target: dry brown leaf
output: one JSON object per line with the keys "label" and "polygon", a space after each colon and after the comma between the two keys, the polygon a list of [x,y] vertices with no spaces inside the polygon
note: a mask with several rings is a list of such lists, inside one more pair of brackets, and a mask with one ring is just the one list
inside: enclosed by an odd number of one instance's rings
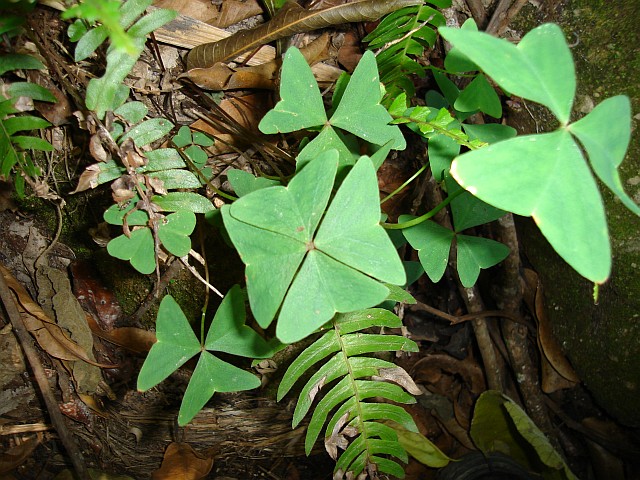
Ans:
{"label": "dry brown leaf", "polygon": [[325,449],[329,455],[334,460],[336,460],[338,456],[338,448],[345,450],[349,444],[348,436],[350,438],[358,434],[357,428],[348,426],[343,429],[343,428],[349,419],[350,415],[350,411],[347,411],[342,415],[333,428],[332,433],[329,437],[325,438]]}
{"label": "dry brown leaf", "polygon": [[[430,354],[425,356],[414,364],[410,371],[413,379],[420,383],[425,381],[439,388],[447,383],[443,380],[445,376],[450,377],[452,381],[459,382],[459,378],[463,379],[468,389],[473,393],[477,395],[486,390],[483,372],[483,370],[472,357],[468,357],[462,360],[459,360],[446,354]],[[446,388],[442,388],[442,394],[446,395],[448,392]]]}
{"label": "dry brown leaf", "polygon": [[88,393],[94,393],[103,381],[100,369],[93,364],[96,360],[93,353],[94,339],[90,329],[87,324],[85,313],[72,291],[67,271],[52,267],[41,263],[37,268],[35,278],[38,291],[37,299],[43,310],[50,318],[55,318],[55,322],[83,351],[90,362],[74,362],[71,368],[77,390]]}
{"label": "dry brown leaf", "polygon": [[335,25],[353,22],[359,22],[375,20],[391,12],[404,7],[421,4],[423,0],[390,0],[383,2],[376,0],[365,0],[319,10],[306,10],[294,2],[288,2],[270,21],[252,29],[240,31],[229,37],[214,43],[207,43],[193,48],[189,53],[187,59],[188,69],[197,68],[205,68],[219,62],[224,62],[232,60],[241,54],[278,39]]}
{"label": "dry brown leaf", "polygon": [[211,470],[214,462],[213,458],[205,458],[195,452],[189,444],[183,443],[171,443],[167,448],[165,452],[161,467],[152,474],[152,480],[197,480],[205,478]]}
{"label": "dry brown leaf", "polygon": [[392,368],[379,368],[377,376],[372,376],[372,380],[379,381],[383,380],[390,381],[399,385],[413,395],[420,395],[423,393],[408,373],[402,367],[396,367]]}
{"label": "dry brown leaf", "polygon": [[56,99],[56,103],[46,102],[34,101],[34,107],[41,115],[53,125],[57,126],[68,123],[72,113],[72,107],[67,97],[53,82],[50,76],[38,70],[29,70],[28,77],[30,81],[48,89],[53,94]]}
{"label": "dry brown leaf", "polygon": [[34,436],[9,449],[0,455],[0,475],[4,475],[18,467],[28,458],[29,458],[35,449],[40,443],[40,436]]}
{"label": "dry brown leaf", "polygon": [[54,357],[63,360],[75,361],[79,360],[103,368],[113,368],[115,365],[107,365],[98,363],[91,360],[84,349],[68,337],[64,331],[48,317],[37,303],[33,301],[28,293],[6,268],[0,265],[0,272],[4,277],[9,287],[17,296],[18,308],[26,327],[35,338],[41,348]]}
{"label": "dry brown leaf", "polygon": [[562,389],[571,387],[580,381],[578,376],[566,357],[552,330],[544,305],[544,296],[541,283],[536,272],[530,269],[525,269],[524,274],[525,286],[524,297],[529,309],[533,312],[537,322],[537,342],[541,355],[542,390],[546,393],[550,393]]}
{"label": "dry brown leaf", "polygon": [[153,5],[158,8],[162,8],[174,10],[181,14],[206,23],[212,23],[211,20],[216,18],[219,14],[215,6],[208,0],[154,0]]}
{"label": "dry brown leaf", "polygon": [[93,333],[97,336],[114,344],[122,347],[134,353],[142,354],[148,352],[153,344],[156,342],[156,337],[153,332],[134,327],[127,327],[115,328],[110,331],[106,331],[101,328],[90,314],[86,314],[87,322]]}
{"label": "dry brown leaf", "polygon": [[567,379],[558,373],[548,360],[546,356],[542,354],[540,359],[541,369],[540,373],[541,377],[541,385],[542,391],[548,394],[560,390],[574,387],[577,383]]}
{"label": "dry brown leaf", "polygon": [[323,387],[324,386],[327,379],[327,375],[325,375],[320,379],[316,383],[310,390],[308,394],[308,399],[312,402]]}
{"label": "dry brown leaf", "polygon": [[575,383],[579,382],[579,378],[564,353],[560,345],[552,332],[552,328],[545,310],[543,296],[542,285],[539,283],[535,300],[535,311],[538,322],[538,343],[546,358],[556,371],[567,380]]}
{"label": "dry brown leaf", "polygon": [[343,41],[338,51],[337,58],[338,62],[350,72],[353,72],[360,60],[363,54],[360,44],[360,41],[354,32],[346,32],[344,35]]}
{"label": "dry brown leaf", "polygon": [[[255,89],[275,89],[274,79],[281,64],[281,59],[279,58],[263,64],[245,67],[231,68],[222,63],[218,63],[208,68],[195,68],[188,71],[182,76],[186,76],[200,87],[205,89],[214,90]],[[306,46],[300,49],[302,54],[310,65],[320,62],[328,58],[329,35],[325,33]]]}
{"label": "dry brown leaf", "polygon": [[224,28],[237,23],[243,20],[263,13],[263,10],[257,0],[225,0],[222,4],[221,9],[214,18],[206,22],[220,28]]}
{"label": "dry brown leaf", "polygon": [[86,190],[95,188],[99,185],[98,180],[100,173],[100,168],[99,164],[94,164],[87,167],[84,172],[80,176],[77,186],[75,190],[71,192],[71,194],[78,193]]}

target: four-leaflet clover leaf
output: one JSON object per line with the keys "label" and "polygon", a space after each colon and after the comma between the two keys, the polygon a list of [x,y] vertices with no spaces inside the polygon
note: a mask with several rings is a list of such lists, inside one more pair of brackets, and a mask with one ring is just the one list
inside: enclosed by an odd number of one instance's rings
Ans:
{"label": "four-leaflet clover leaf", "polygon": [[280,132],[286,133],[304,129],[321,129],[320,134],[301,151],[297,159],[299,169],[321,153],[334,149],[340,153],[340,167],[354,164],[357,159],[351,152],[337,128],[351,133],[370,143],[381,146],[391,141],[392,149],[401,150],[406,147],[406,142],[398,126],[389,124],[393,119],[380,103],[383,95],[374,54],[368,50],[362,57],[342,95],[340,101],[330,119],[327,118],[320,90],[309,66],[299,50],[293,47],[287,51],[283,63],[280,93],[281,99],[272,110],[267,113],[258,126],[263,133],[272,134]]}
{"label": "four-leaflet clover leaf", "polygon": [[287,187],[277,186],[257,190],[242,197],[233,204],[221,207],[224,224],[246,267],[246,282],[251,309],[258,323],[265,329],[278,313],[276,335],[283,343],[292,343],[307,336],[332,318],[336,312],[346,312],[374,306],[385,299],[389,291],[380,281],[400,285],[406,281],[404,268],[392,243],[379,222],[380,217],[379,196],[375,169],[369,157],[361,157],[345,178],[327,209],[339,162],[337,150],[329,150],[313,160],[296,175]]}
{"label": "four-leaflet clover leaf", "polygon": [[252,358],[268,358],[275,352],[277,345],[273,342],[267,342],[252,329],[245,324],[246,316],[244,298],[240,287],[236,285],[226,295],[216,313],[202,346],[177,302],[169,295],[164,297],[159,308],[156,324],[157,341],[152,347],[139,373],[137,387],[141,391],[146,391],[161,382],[195,355],[201,355],[185,392],[178,416],[178,422],[181,426],[187,424],[202,408],[215,392],[234,392],[253,389],[260,386],[260,380],[254,375],[220,359],[209,352],[215,351]]}

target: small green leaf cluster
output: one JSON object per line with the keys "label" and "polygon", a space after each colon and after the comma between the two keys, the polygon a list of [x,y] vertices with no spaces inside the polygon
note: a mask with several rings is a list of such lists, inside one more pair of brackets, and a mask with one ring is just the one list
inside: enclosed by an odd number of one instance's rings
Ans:
{"label": "small green leaf cluster", "polygon": [[103,118],[107,111],[114,111],[124,103],[129,95],[129,89],[123,82],[142,52],[146,39],[146,35],[175,18],[176,12],[163,9],[157,9],[147,15],[143,15],[146,9],[152,4],[152,0],[128,0],[124,2],[117,0],[84,0],[62,13],[62,18],[79,18],[69,27],[68,35],[71,40],[77,43],[74,60],[78,62],[87,58],[109,37],[112,43],[107,51],[107,59],[106,71],[102,77],[93,79],[89,82],[85,99],[87,108],[96,112],[99,118]]}
{"label": "small green leaf cluster", "polygon": [[[118,165],[114,159],[98,164],[98,174],[89,167],[88,172],[95,176],[98,184],[120,179],[130,178],[129,186],[134,190],[139,189],[137,194],[132,191],[125,204],[112,205],[104,214],[104,220],[111,224],[137,227],[128,233],[120,235],[108,243],[107,250],[114,257],[129,261],[134,268],[142,273],[152,273],[156,266],[157,246],[162,245],[170,253],[179,257],[187,255],[191,248],[190,236],[196,224],[196,213],[208,214],[215,210],[209,199],[195,192],[168,190],[199,189],[206,180],[200,179],[208,173],[204,167],[207,157],[201,147],[211,146],[214,141],[199,132],[191,133],[188,127],[182,127],[172,141],[179,147],[191,145],[183,150],[164,148],[144,152],[143,165],[134,169],[132,174],[127,174],[127,167]],[[115,133],[119,146],[130,140],[137,147],[143,147],[165,136],[174,126],[164,118],[158,118],[143,121],[125,130],[123,126],[113,128],[123,133]],[[146,115],[146,107],[138,102],[128,102],[113,113],[134,122]],[[146,185],[153,185],[155,192],[146,202],[142,200],[147,194]],[[175,212],[165,216],[157,212]],[[186,167],[191,163],[196,173]],[[144,208],[148,203],[152,207]]]}
{"label": "small green leaf cluster", "polygon": [[[362,40],[368,43],[368,50],[380,50],[376,57],[381,80],[387,90],[387,94],[382,104],[387,105],[403,92],[410,97],[415,96],[415,87],[410,75],[425,76],[427,70],[417,59],[423,55],[425,49],[432,48],[437,40],[436,28],[447,23],[442,13],[430,6],[425,4],[403,8],[386,16],[374,30]],[[439,8],[447,8],[451,6],[451,0],[430,0],[429,3]]]}
{"label": "small green leaf cluster", "polygon": [[[42,118],[37,116],[22,114],[16,109],[15,104],[19,97],[28,97],[34,100],[55,103],[56,99],[50,91],[36,84],[29,82],[14,82],[7,89],[10,98],[0,101],[0,174],[5,178],[13,178],[16,193],[21,199],[25,195],[25,176],[35,180],[41,175],[41,170],[34,162],[30,151],[49,152],[53,150],[53,146],[46,140],[29,134],[29,132],[46,128],[52,125]],[[6,54],[0,56],[0,76],[15,70],[32,69],[44,69],[45,67],[39,60],[32,56],[23,54]],[[9,34],[20,27],[19,16],[3,18],[5,21],[0,28],[0,34]]]}
{"label": "small green leaf cluster", "polygon": [[[435,211],[419,217],[401,214],[398,225],[387,225],[388,228],[402,228],[402,235],[418,253],[420,261],[430,279],[435,283],[441,279],[449,262],[451,247],[455,248],[456,265],[461,283],[466,287],[474,286],[481,269],[489,268],[504,260],[510,251],[505,245],[490,239],[460,234],[465,230],[494,221],[504,215],[504,211],[487,204],[463,189],[449,173],[451,163],[461,150],[461,146],[474,150],[485,146],[490,142],[513,137],[516,132],[510,127],[497,124],[474,125],[462,123],[458,117],[465,117],[464,113],[459,112],[452,106],[462,94],[452,82],[443,76],[439,81],[445,88],[447,98],[429,92],[426,98],[439,107],[408,107],[406,98],[403,93],[395,99],[389,110],[396,124],[405,124],[413,131],[428,141],[429,164],[435,180],[441,183],[447,196],[446,203],[450,203],[454,230],[450,230],[430,220]],[[458,115],[454,119],[449,109]]]}

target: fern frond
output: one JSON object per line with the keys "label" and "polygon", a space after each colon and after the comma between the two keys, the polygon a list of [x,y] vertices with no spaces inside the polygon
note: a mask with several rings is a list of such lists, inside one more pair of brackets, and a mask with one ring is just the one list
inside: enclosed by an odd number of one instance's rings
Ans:
{"label": "fern frond", "polygon": [[[47,141],[38,137],[21,134],[16,134],[50,127],[50,123],[42,118],[28,115],[20,115],[14,105],[17,100],[18,96],[29,96],[33,98],[47,101],[56,100],[48,90],[36,85],[25,82],[19,82],[16,88],[8,88],[11,98],[0,102],[0,175],[9,178],[16,173],[14,185],[16,193],[21,199],[24,195],[24,176],[36,178],[41,174],[40,169],[35,165],[28,152],[30,150],[49,152],[53,150],[53,146]],[[0,70],[7,71],[20,68],[43,68],[42,64],[36,59],[27,55],[5,55],[0,57]]]}
{"label": "fern frond", "polygon": [[[422,77],[425,73],[425,69],[416,59],[422,55],[425,49],[433,47],[437,37],[436,28],[446,23],[444,16],[437,10],[423,3],[423,5],[407,7],[387,15],[373,31],[363,39],[371,50],[382,49],[376,56],[381,81],[385,86],[388,93],[387,98],[392,99],[404,90],[410,98],[414,95],[415,90],[409,75],[414,74]],[[450,5],[450,0],[429,0],[431,4],[444,8]]]}
{"label": "fern frond", "polygon": [[[417,351],[418,347],[414,342],[402,336],[364,332],[375,327],[398,328],[402,326],[401,320],[389,310],[377,308],[336,315],[331,329],[299,355],[286,372],[278,390],[278,400],[282,398],[307,371],[322,361],[327,360],[304,385],[299,395],[292,422],[295,428],[310,410],[315,399],[322,390],[324,394],[314,409],[307,431],[304,450],[309,454],[321,431],[326,424],[325,447],[335,460],[338,456],[338,448],[345,449],[336,465],[336,476],[348,473],[355,478],[366,469],[369,473],[378,471],[402,477],[403,469],[398,463],[378,455],[390,455],[406,463],[407,453],[398,441],[396,431],[378,420],[393,421],[412,431],[417,431],[413,418],[398,404],[416,403],[412,395],[421,393],[405,371],[391,362],[367,355],[392,351]],[[380,403],[372,398],[394,403]]]}

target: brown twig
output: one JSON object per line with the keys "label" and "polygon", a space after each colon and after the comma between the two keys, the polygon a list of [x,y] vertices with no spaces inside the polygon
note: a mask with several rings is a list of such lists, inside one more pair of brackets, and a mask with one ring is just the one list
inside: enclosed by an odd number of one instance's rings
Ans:
{"label": "brown twig", "polygon": [[65,419],[59,409],[58,404],[49,386],[46,375],[31,338],[23,322],[13,297],[3,275],[0,274],[0,297],[7,315],[11,322],[14,331],[19,341],[31,368],[53,425],[61,441],[69,456],[79,479],[86,479],[90,478],[81,452],[69,430]]}
{"label": "brown twig", "polygon": [[487,26],[486,31],[488,33],[493,34],[498,36],[502,34],[512,20],[526,4],[528,0],[501,0],[495,10]]}
{"label": "brown twig", "polygon": [[467,7],[468,7],[476,23],[481,30],[486,23],[487,17],[487,13],[482,0],[466,0]]}
{"label": "brown twig", "polygon": [[[508,321],[503,323],[502,329],[512,368],[515,372],[519,391],[526,410],[534,422],[550,439],[554,446],[558,448],[560,444],[553,432],[553,426],[544,403],[544,396],[540,388],[538,371],[533,361],[534,356],[526,328],[515,322]],[[500,286],[499,307],[514,315],[518,315],[523,293],[523,286],[520,274],[520,260],[518,239],[512,214],[507,214],[497,222],[500,241],[510,248],[510,254],[503,262],[503,278]]]}
{"label": "brown twig", "polygon": [[457,324],[476,319],[491,317],[496,317],[508,319],[514,322],[522,325],[526,327],[530,326],[526,320],[519,316],[508,312],[504,310],[491,310],[467,314],[460,316],[454,316],[436,308],[418,301],[415,306],[425,311],[448,321],[452,324]]}

